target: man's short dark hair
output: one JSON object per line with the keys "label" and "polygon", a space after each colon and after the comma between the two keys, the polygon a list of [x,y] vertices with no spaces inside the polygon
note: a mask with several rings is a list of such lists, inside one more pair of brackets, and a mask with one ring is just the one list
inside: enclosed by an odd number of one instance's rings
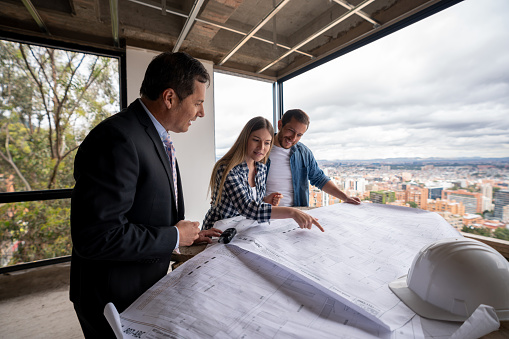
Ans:
{"label": "man's short dark hair", "polygon": [[151,100],[157,100],[163,91],[169,88],[173,89],[180,100],[183,100],[194,92],[194,82],[196,80],[202,83],[210,83],[210,77],[207,71],[202,64],[198,60],[183,52],[174,53],[168,52],[164,52],[153,58],[146,70],[144,79],[140,89],[140,94],[145,97]]}
{"label": "man's short dark hair", "polygon": [[282,118],[282,126],[284,126],[291,121],[292,118],[294,118],[299,122],[305,124],[308,128],[309,126],[310,120],[308,115],[303,111],[299,109],[292,109],[285,112]]}

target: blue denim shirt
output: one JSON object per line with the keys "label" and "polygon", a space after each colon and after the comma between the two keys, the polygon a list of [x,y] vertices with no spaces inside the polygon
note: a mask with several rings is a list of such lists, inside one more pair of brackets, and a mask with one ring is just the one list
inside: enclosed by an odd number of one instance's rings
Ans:
{"label": "blue denim shirt", "polygon": [[[290,148],[290,167],[292,175],[293,188],[294,192],[294,206],[309,206],[309,182],[314,186],[320,189],[330,180],[319,167],[310,149],[303,144],[299,142]],[[270,157],[267,163],[267,169],[270,170]]]}

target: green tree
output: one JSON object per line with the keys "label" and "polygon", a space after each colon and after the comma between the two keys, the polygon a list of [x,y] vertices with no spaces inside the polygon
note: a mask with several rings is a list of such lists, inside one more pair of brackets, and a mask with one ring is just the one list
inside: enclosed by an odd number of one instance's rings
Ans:
{"label": "green tree", "polygon": [[497,228],[494,232],[494,237],[499,239],[509,241],[509,229],[505,228]]}
{"label": "green tree", "polygon": [[[88,131],[100,121],[118,110],[118,62],[114,59],[88,54],[9,42],[0,40],[0,180],[0,192],[70,188],[74,187],[73,164],[75,152]],[[6,204],[0,207],[0,236],[3,265],[9,257],[10,264],[70,254],[69,200],[57,200]]]}
{"label": "green tree", "polygon": [[13,264],[49,258],[62,256],[70,254],[72,248],[70,238],[69,229],[69,221],[70,205],[68,200],[57,200],[53,201],[36,201],[24,202],[13,204],[6,204],[0,207],[0,213],[6,218],[3,218],[0,227],[4,230],[1,240],[4,245],[10,245],[16,251],[5,251],[2,261],[3,264]]}
{"label": "green tree", "polygon": [[470,185],[467,187],[467,191],[472,192],[478,192],[480,191],[478,187],[475,185]]}
{"label": "green tree", "polygon": [[2,174],[13,176],[13,190],[68,188],[73,187],[72,174],[72,162],[75,150],[89,129],[98,122],[118,109],[118,87],[117,64],[113,59],[80,53],[7,42],[3,41],[0,45],[2,56],[0,67],[2,90],[0,129],[0,157],[3,161]]}
{"label": "green tree", "polygon": [[462,232],[474,234],[488,237],[492,237],[492,234],[490,229],[485,227],[479,228],[464,226],[463,225]]}
{"label": "green tree", "polygon": [[411,208],[418,208],[417,202],[416,204],[414,201],[409,201],[407,202]]}

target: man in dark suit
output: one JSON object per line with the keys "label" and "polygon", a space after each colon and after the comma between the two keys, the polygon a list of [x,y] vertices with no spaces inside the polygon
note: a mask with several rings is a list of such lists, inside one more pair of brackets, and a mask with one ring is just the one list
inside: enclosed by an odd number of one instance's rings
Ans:
{"label": "man in dark suit", "polygon": [[71,268],[70,298],[73,303],[86,338],[102,338],[115,337],[103,314],[105,305],[112,301],[120,313],[167,273],[172,251],[181,246],[188,246],[195,242],[210,241],[210,236],[218,236],[220,231],[199,232],[199,223],[185,220],[183,192],[175,152],[171,153],[171,144],[162,142],[172,133],[186,132],[193,121],[204,116],[203,103],[210,76],[200,62],[184,53],[162,53],[151,61],[148,67],[140,90],[141,96],[127,108],[102,122],[92,130],[82,143],[75,158],[74,175],[76,181],[71,202],[71,230],[73,245]]}

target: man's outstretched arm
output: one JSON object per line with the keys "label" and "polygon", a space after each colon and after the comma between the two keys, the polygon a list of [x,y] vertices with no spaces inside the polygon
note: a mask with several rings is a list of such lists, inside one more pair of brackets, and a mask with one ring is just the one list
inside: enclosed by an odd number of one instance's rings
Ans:
{"label": "man's outstretched arm", "polygon": [[348,196],[336,186],[332,180],[329,180],[322,188],[322,190],[330,195],[331,195],[340,199],[345,202],[358,205],[362,201],[357,197],[350,197]]}

